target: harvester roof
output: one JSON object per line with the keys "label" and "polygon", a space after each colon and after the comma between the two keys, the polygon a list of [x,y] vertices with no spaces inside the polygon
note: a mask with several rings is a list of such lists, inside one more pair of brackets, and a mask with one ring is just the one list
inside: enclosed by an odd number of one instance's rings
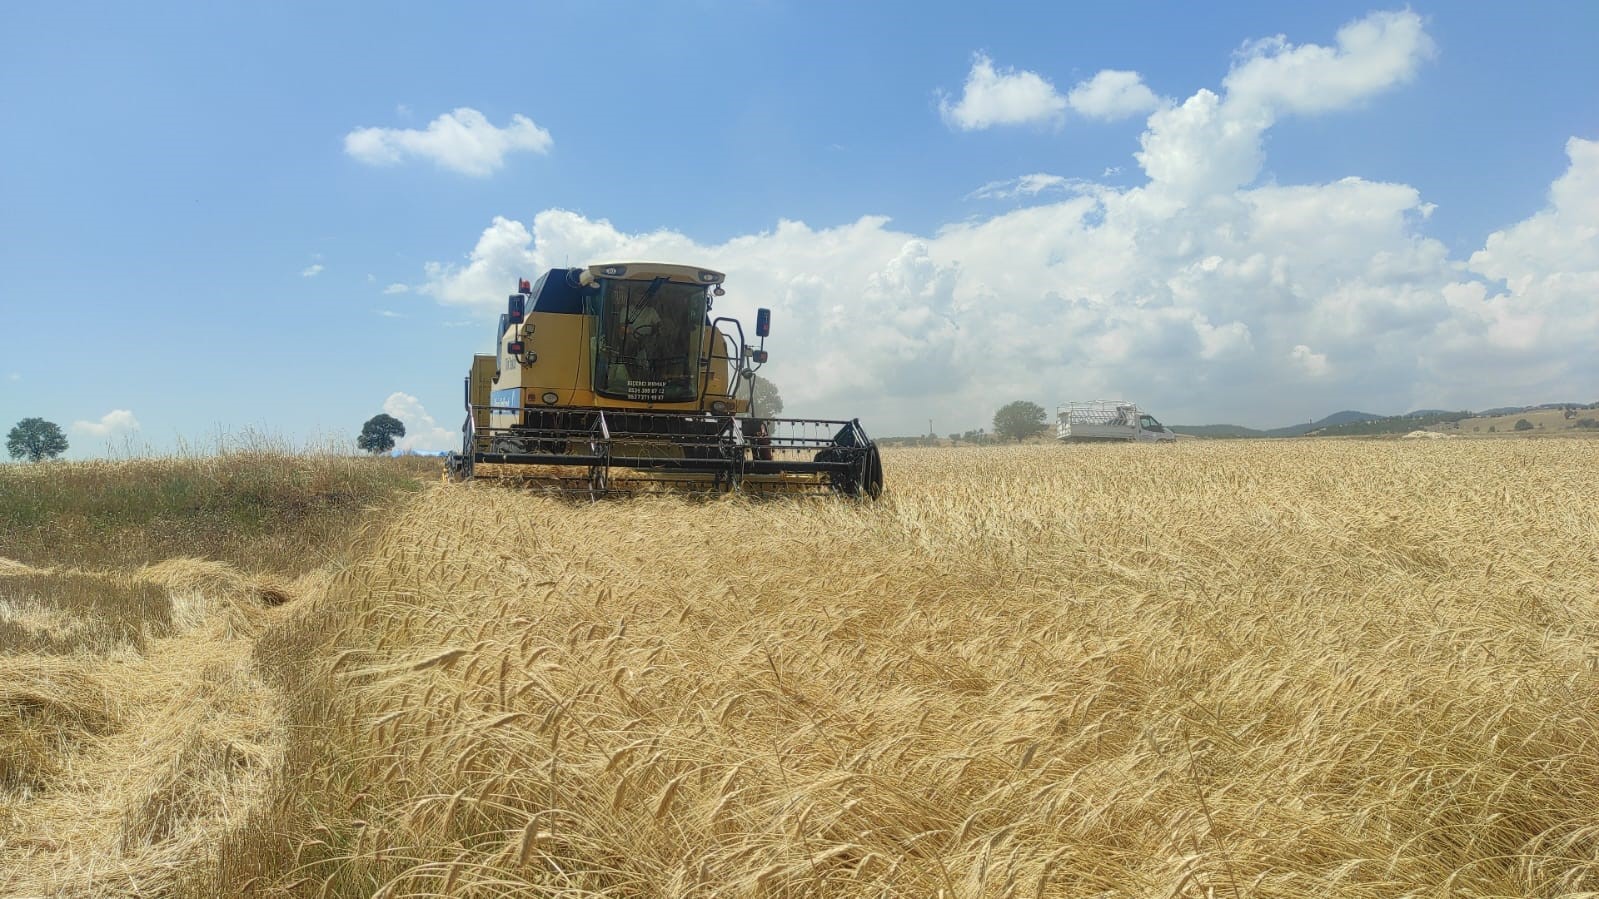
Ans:
{"label": "harvester roof", "polygon": [[725,279],[723,273],[698,267],[646,262],[601,263],[585,268],[557,268],[548,270],[533,283],[531,311],[543,313],[581,314],[583,310],[583,297],[595,288],[582,285],[583,276],[587,273],[591,282],[596,278],[611,277],[615,278],[642,279],[665,277],[678,281],[703,284],[707,286],[719,285]]}
{"label": "harvester roof", "polygon": [[582,298],[589,289],[579,285],[578,278],[584,269],[578,268],[557,268],[548,271],[533,283],[531,291],[533,298],[531,309],[535,312],[550,313],[581,314],[583,310]]}

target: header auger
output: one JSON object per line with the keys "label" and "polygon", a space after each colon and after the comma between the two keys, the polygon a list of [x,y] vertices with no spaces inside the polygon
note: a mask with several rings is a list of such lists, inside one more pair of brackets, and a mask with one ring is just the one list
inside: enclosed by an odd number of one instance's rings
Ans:
{"label": "header auger", "polygon": [[760,346],[750,346],[737,319],[710,316],[714,297],[723,295],[723,273],[690,266],[629,262],[550,270],[533,283],[522,280],[496,325],[496,354],[474,356],[467,380],[462,452],[449,455],[447,473],[456,480],[491,477],[587,495],[658,490],[776,494],[831,493],[875,499],[883,487],[879,450],[857,421],[752,417],[754,374],[768,358],[764,343],[770,329],[770,311],[760,309],[755,327]]}

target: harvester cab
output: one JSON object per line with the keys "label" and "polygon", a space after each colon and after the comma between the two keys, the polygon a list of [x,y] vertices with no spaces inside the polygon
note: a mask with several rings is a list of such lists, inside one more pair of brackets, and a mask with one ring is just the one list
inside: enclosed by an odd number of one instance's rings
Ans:
{"label": "harvester cab", "polygon": [[878,449],[857,421],[753,417],[755,374],[768,359],[769,309],[758,310],[753,346],[736,319],[711,315],[715,298],[725,294],[723,273],[691,266],[629,262],[550,270],[533,282],[522,279],[497,324],[495,353],[476,355],[465,381],[466,414],[461,452],[449,456],[447,472],[455,479],[493,477],[593,495],[658,489],[763,493],[832,493],[876,498],[884,483]]}

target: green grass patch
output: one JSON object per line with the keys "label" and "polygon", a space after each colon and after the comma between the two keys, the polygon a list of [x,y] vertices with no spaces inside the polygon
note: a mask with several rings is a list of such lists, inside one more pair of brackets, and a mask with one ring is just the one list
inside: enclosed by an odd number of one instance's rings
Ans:
{"label": "green grass patch", "polygon": [[201,557],[229,562],[244,570],[295,575],[319,566],[369,510],[438,477],[438,460],[248,451],[203,456],[87,462],[0,465],[0,556],[34,566],[123,567],[179,556]]}

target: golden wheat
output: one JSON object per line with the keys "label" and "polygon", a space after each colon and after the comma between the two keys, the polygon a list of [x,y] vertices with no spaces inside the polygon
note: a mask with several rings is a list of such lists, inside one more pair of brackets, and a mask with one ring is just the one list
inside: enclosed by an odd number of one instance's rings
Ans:
{"label": "golden wheat", "polygon": [[648,499],[582,505],[481,485],[439,488],[411,505],[322,598],[295,611],[306,623],[361,622],[301,648],[338,663],[315,685],[339,711],[331,752],[287,787],[303,794],[329,790],[327,772],[354,764],[344,800],[297,811],[337,834],[357,815],[379,855],[318,846],[301,861],[335,892],[407,895],[564,891],[612,895],[1363,895],[1552,894],[1599,889],[1599,665],[1595,627],[1599,491],[1591,443],[1305,443],[1033,448],[896,452],[892,497],[878,505]]}
{"label": "golden wheat", "polygon": [[[287,726],[276,779],[243,820],[211,830],[214,851],[187,856],[175,889],[192,894],[361,895],[1321,896],[1579,895],[1599,889],[1599,466],[1591,442],[1282,442],[1140,446],[1043,446],[890,452],[891,494],[879,504],[650,498],[587,505],[487,485],[439,486],[410,501],[348,561],[307,581],[260,581],[299,599],[279,608],[210,609],[203,628],[169,638],[246,645]],[[119,830],[158,846],[162,827],[138,823],[140,811],[191,813],[195,795],[155,768]],[[169,590],[239,591],[189,562],[161,573]],[[205,759],[205,751],[167,747],[169,758]]]}

